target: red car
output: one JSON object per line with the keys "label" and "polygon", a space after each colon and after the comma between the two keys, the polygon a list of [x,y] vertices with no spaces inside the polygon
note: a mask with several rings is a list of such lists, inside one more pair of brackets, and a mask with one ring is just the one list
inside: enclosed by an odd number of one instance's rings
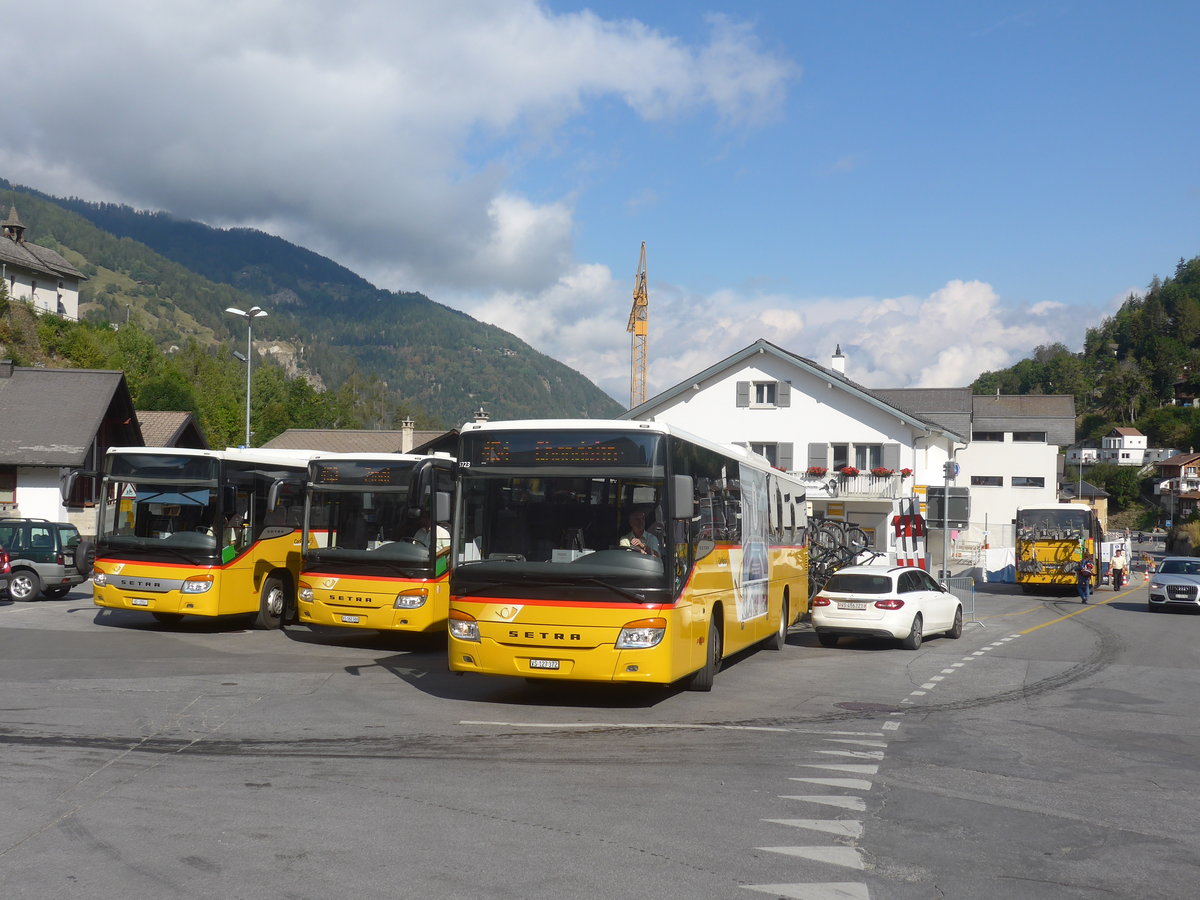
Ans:
{"label": "red car", "polygon": [[4,547],[0,546],[0,594],[6,593],[11,579],[10,557]]}

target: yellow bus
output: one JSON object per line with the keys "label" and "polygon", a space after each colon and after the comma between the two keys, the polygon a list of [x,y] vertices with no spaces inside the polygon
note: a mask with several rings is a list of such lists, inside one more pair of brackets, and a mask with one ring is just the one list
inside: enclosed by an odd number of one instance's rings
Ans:
{"label": "yellow bus", "polygon": [[758,643],[782,650],[789,626],[807,611],[806,503],[803,485],[742,447],[720,445],[657,423],[592,419],[467,423],[460,434],[449,617],[449,666],[454,671],[544,679],[666,685],[685,679],[690,690],[709,690],[723,658]]}
{"label": "yellow bus", "polygon": [[422,633],[446,631],[450,547],[449,514],[453,488],[454,462],[449,456],[325,454],[309,462],[305,502],[304,547],[297,606],[300,624]]}
{"label": "yellow bus", "polygon": [[311,451],[221,450],[142,448],[110,448],[105,459],[98,519],[94,575],[94,604],[102,608],[145,611],[164,624],[178,623],[186,615],[210,617],[248,613],[260,628],[279,628],[295,593],[300,568],[304,478]]}
{"label": "yellow bus", "polygon": [[1103,531],[1097,515],[1091,508],[1077,504],[1061,504],[1056,506],[1018,509],[1016,515],[1016,581],[1025,593],[1072,593],[1076,591],[1078,566],[1085,554],[1091,554],[1096,568],[1096,584],[1099,584],[1101,566],[1099,556],[1103,539]]}

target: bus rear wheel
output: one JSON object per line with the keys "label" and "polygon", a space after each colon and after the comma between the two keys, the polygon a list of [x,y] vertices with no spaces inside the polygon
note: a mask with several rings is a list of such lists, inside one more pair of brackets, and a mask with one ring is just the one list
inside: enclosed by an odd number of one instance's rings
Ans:
{"label": "bus rear wheel", "polygon": [[767,650],[780,651],[784,649],[788,632],[789,622],[789,602],[786,596],[782,601],[781,615],[779,625],[776,631],[765,641],[764,645]]}
{"label": "bus rear wheel", "polygon": [[271,630],[280,628],[286,605],[285,582],[278,576],[270,576],[264,581],[260,596],[260,606],[254,623],[256,628]]}
{"label": "bus rear wheel", "polygon": [[715,617],[710,621],[707,645],[707,657],[705,666],[690,677],[687,687],[690,691],[705,692],[711,691],[721,661],[722,647],[721,635]]}

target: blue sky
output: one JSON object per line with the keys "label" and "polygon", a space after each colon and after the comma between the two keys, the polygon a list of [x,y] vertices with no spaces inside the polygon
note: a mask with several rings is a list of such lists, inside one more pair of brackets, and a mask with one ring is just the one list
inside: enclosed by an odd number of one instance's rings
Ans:
{"label": "blue sky", "polygon": [[257,226],[326,254],[385,288],[415,290],[502,327],[583,372],[621,401],[628,400],[629,338],[624,329],[641,240],[648,247],[651,393],[667,388],[763,336],[821,363],[841,344],[851,377],[872,387],[957,386],[1054,341],[1079,350],[1086,329],[1200,247],[1200,136],[1194,115],[1200,4],[1179,2],[952,3],[948,2],[572,3],[348,0],[337,9],[311,0],[253,0],[114,6],[66,0],[5,11],[11,46],[33,46],[51,32],[60,38],[55,65],[27,70],[22,90],[5,92],[0,175],[43,190],[160,209],[215,224]]}

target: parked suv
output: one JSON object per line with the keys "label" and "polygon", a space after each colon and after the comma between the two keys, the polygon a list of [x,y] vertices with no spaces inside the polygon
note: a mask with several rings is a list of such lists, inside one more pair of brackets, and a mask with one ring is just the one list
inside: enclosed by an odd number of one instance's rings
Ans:
{"label": "parked suv", "polygon": [[87,580],[90,575],[94,552],[91,543],[82,541],[76,526],[66,523],[57,523],[42,519],[0,518],[0,546],[8,552],[11,575],[7,590],[14,601],[36,600],[42,595],[52,598],[62,597],[73,587]]}

